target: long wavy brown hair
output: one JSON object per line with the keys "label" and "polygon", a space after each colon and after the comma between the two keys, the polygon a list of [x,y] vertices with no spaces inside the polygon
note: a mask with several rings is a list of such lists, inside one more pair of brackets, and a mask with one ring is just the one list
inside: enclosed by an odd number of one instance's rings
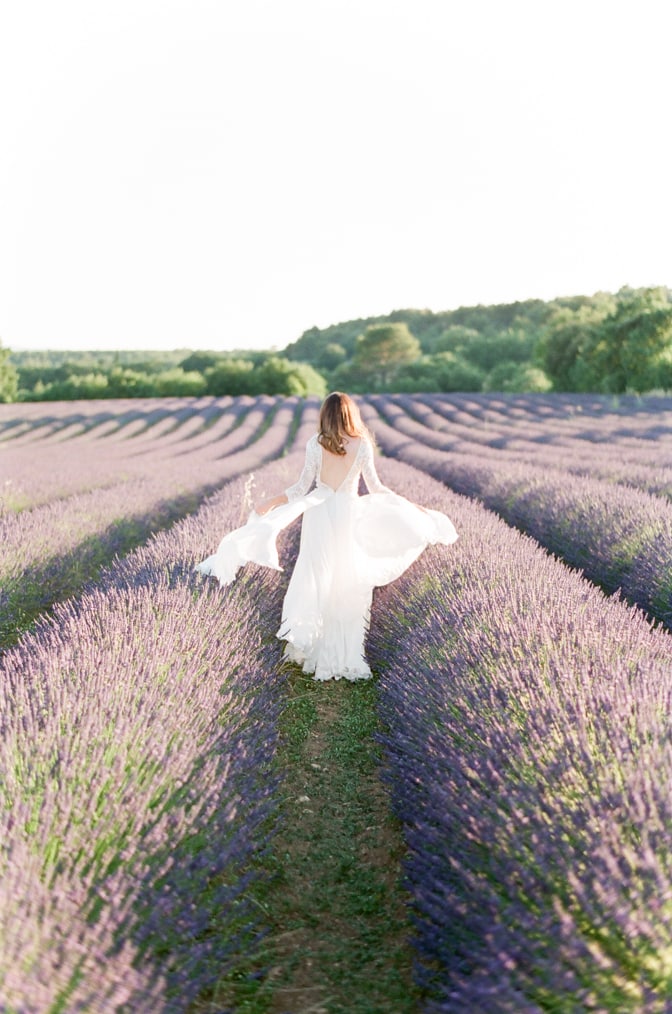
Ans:
{"label": "long wavy brown hair", "polygon": [[345,455],[344,437],[360,437],[367,438],[373,442],[373,436],[362,421],[358,406],[349,395],[338,391],[328,394],[321,407],[319,420],[318,441],[327,450],[338,455]]}

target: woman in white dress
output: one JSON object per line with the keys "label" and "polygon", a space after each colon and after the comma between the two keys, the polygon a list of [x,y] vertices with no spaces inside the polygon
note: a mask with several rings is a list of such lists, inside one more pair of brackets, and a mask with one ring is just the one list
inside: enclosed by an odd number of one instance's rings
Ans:
{"label": "woman in white dress", "polygon": [[[458,538],[454,526],[444,514],[419,507],[385,487],[377,476],[373,455],[373,438],[361,420],[357,405],[346,393],[332,392],[321,407],[317,433],[307,442],[305,464],[296,485],[257,504],[246,525],[224,537],[215,554],[197,566],[198,571],[218,577],[223,586],[233,580],[239,567],[249,561],[279,569],[276,541],[279,532],[303,513],[300,549],[285,597],[278,637],[286,641],[285,655],[319,680],[338,679],[358,680],[372,677],[364,652],[374,587],[385,585],[402,574],[430,543],[452,544]],[[359,497],[359,476],[363,477],[370,495]]]}

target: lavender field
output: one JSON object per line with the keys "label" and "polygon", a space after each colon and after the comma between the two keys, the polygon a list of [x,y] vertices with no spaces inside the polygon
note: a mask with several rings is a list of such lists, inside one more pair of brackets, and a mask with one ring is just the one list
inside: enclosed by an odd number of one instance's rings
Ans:
{"label": "lavender field", "polygon": [[[455,547],[435,547],[375,598],[368,650],[374,672],[381,782],[398,827],[419,1010],[430,1012],[664,1012],[672,1008],[672,635],[672,400],[552,395],[374,395],[359,399],[364,417],[378,438],[380,478],[404,496],[450,514],[461,536]],[[223,984],[246,975],[267,985],[245,1012],[317,1010],[275,999],[262,945],[274,918],[255,892],[274,862],[274,841],[297,817],[285,794],[282,744],[293,679],[276,638],[282,592],[296,549],[296,528],[283,537],[284,574],[250,568],[226,591],[193,573],[194,564],[245,518],[250,502],[295,480],[320,407],[316,401],[262,397],[0,404],[0,1010],[10,1013],[233,1011]],[[347,1010],[325,999],[323,1011]]]}

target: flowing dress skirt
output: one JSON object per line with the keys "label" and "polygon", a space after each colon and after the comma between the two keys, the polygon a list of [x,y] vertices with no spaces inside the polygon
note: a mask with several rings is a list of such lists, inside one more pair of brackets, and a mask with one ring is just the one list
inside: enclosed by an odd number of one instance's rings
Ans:
{"label": "flowing dress skirt", "polygon": [[278,636],[286,641],[285,655],[319,680],[347,678],[353,680],[370,678],[371,672],[363,652],[369,622],[373,589],[397,579],[429,544],[454,542],[458,537],[452,522],[442,512],[423,510],[395,493],[379,493],[362,496],[333,490],[321,483],[313,492],[261,516],[252,514],[247,524],[224,537],[216,553],[196,567],[202,572],[216,576],[223,585],[234,579],[238,567],[249,561],[279,569],[276,541],[278,533],[303,512],[300,548],[284,601]]}

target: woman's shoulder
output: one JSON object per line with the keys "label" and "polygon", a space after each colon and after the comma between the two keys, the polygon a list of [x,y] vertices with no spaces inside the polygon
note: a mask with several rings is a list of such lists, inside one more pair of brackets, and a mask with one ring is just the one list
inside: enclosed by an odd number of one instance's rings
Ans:
{"label": "woman's shoulder", "polygon": [[370,445],[364,434],[359,434],[355,437],[351,438],[348,442],[349,451],[355,459],[361,463],[366,461],[370,453]]}
{"label": "woman's shoulder", "polygon": [[320,444],[318,438],[318,434],[313,434],[308,440],[306,444],[306,454],[309,459],[316,460],[319,458],[320,450]]}

